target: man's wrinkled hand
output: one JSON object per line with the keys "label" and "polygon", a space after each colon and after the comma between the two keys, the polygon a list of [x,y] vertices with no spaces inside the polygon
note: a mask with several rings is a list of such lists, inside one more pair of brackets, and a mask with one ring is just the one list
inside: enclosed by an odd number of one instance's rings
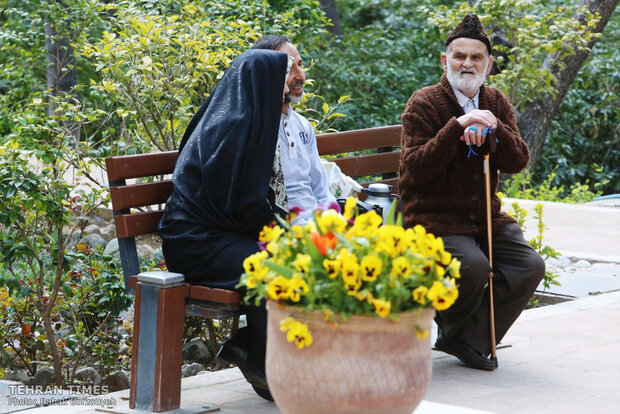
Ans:
{"label": "man's wrinkled hand", "polygon": [[493,128],[497,128],[497,120],[491,111],[487,110],[482,110],[476,109],[465,114],[457,118],[457,120],[463,128],[467,128],[470,125],[475,123],[484,125],[484,127],[490,126]]}
{"label": "man's wrinkled hand", "polygon": [[460,138],[460,140],[465,142],[466,146],[472,144],[476,146],[481,146],[486,140],[486,135],[482,135],[483,131],[487,128],[484,124],[474,123],[469,125],[465,129],[464,134]]}
{"label": "man's wrinkled hand", "polygon": [[[497,128],[497,120],[491,111],[476,109],[456,119],[465,130],[464,134],[459,138],[468,145],[472,144],[480,147],[485,142],[486,137],[481,134],[487,127]],[[469,128],[473,126],[475,128]]]}

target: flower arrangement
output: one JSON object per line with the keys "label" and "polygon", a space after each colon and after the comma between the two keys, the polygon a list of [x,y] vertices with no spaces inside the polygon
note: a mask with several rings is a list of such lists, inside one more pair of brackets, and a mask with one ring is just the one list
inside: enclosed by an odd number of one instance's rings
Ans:
{"label": "flower arrangement", "polygon": [[[459,276],[460,262],[445,251],[442,239],[428,233],[419,225],[411,229],[403,229],[401,216],[393,223],[382,224],[382,218],[374,211],[357,214],[355,198],[348,198],[342,215],[337,205],[315,211],[313,220],[302,226],[289,224],[296,211],[291,212],[289,220],[264,227],[259,236],[261,251],[246,258],[243,264],[245,271],[239,283],[247,287],[247,300],[254,298],[257,303],[263,298],[302,308],[306,311],[320,311],[324,320],[337,324],[352,315],[376,315],[381,318],[397,319],[400,312],[426,308],[445,310],[453,304],[458,295],[456,280]],[[293,342],[301,349],[312,344],[312,334],[302,321],[289,317],[280,322],[280,329],[286,333],[288,341]],[[421,340],[428,336],[428,331],[416,326],[416,334]]]}

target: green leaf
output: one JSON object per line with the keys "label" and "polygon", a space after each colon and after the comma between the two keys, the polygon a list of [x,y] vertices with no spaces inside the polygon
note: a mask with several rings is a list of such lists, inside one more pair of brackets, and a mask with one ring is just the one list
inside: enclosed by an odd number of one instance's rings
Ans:
{"label": "green leaf", "polygon": [[295,273],[294,269],[288,268],[290,267],[283,266],[271,261],[272,260],[265,260],[264,265],[274,271],[280,275],[281,275],[288,278],[292,278],[293,274]]}
{"label": "green leaf", "polygon": [[63,291],[64,293],[67,297],[71,297],[73,296],[73,292],[71,288],[67,283],[63,283],[62,286]]}

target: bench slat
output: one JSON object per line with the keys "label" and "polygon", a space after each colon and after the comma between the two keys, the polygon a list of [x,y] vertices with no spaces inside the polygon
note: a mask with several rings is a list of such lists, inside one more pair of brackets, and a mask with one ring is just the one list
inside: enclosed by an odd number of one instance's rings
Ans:
{"label": "bench slat", "polygon": [[106,164],[107,172],[109,181],[113,181],[150,176],[169,174],[173,172],[176,160],[178,156],[178,151],[171,151],[167,152],[121,156],[106,158]]}
{"label": "bench slat", "polygon": [[343,173],[354,178],[372,175],[395,172],[399,171],[400,151],[384,153],[342,158],[333,160],[340,168]]}
{"label": "bench slat", "polygon": [[[396,178],[392,178],[367,182],[361,182],[362,186],[366,187],[370,184],[377,183],[381,183],[386,184],[393,187],[391,191],[393,193],[399,194],[398,189],[399,191],[398,184],[399,179],[397,176]],[[364,199],[365,201],[365,196]]]}
{"label": "bench slat", "polygon": [[[234,305],[239,305],[241,301],[241,296],[239,292],[235,291],[209,287],[200,285],[196,285],[185,282],[185,294],[186,298],[198,301],[206,301],[219,304]],[[130,288],[135,289],[138,283],[137,276],[132,276],[129,278],[128,285]]]}
{"label": "bench slat", "polygon": [[158,224],[164,212],[164,209],[152,211],[135,213],[131,214],[121,214],[116,216],[115,220],[118,238],[126,238],[144,234],[156,233]]}
{"label": "bench slat", "polygon": [[241,296],[237,291],[214,288],[198,285],[190,285],[188,298],[198,300],[221,303],[232,304],[238,304],[241,300]]}
{"label": "bench slat", "polygon": [[156,182],[123,186],[111,187],[110,192],[113,209],[117,211],[138,207],[149,206],[157,204],[165,203],[173,190],[173,185],[171,180],[164,180]]}
{"label": "bench slat", "polygon": [[320,155],[338,154],[341,153],[386,147],[400,147],[400,140],[402,125],[392,125],[394,126],[379,127],[366,129],[332,133],[317,135],[317,144]]}

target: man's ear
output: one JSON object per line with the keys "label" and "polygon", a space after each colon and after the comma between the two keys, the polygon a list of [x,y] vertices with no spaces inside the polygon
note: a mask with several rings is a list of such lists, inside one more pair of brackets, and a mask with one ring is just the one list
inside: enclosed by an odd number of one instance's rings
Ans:
{"label": "man's ear", "polygon": [[493,67],[494,60],[492,55],[491,57],[490,55],[489,60],[488,66],[487,68],[486,75],[489,75]]}
{"label": "man's ear", "polygon": [[442,53],[441,56],[441,64],[445,74],[447,71],[447,57],[445,53]]}

